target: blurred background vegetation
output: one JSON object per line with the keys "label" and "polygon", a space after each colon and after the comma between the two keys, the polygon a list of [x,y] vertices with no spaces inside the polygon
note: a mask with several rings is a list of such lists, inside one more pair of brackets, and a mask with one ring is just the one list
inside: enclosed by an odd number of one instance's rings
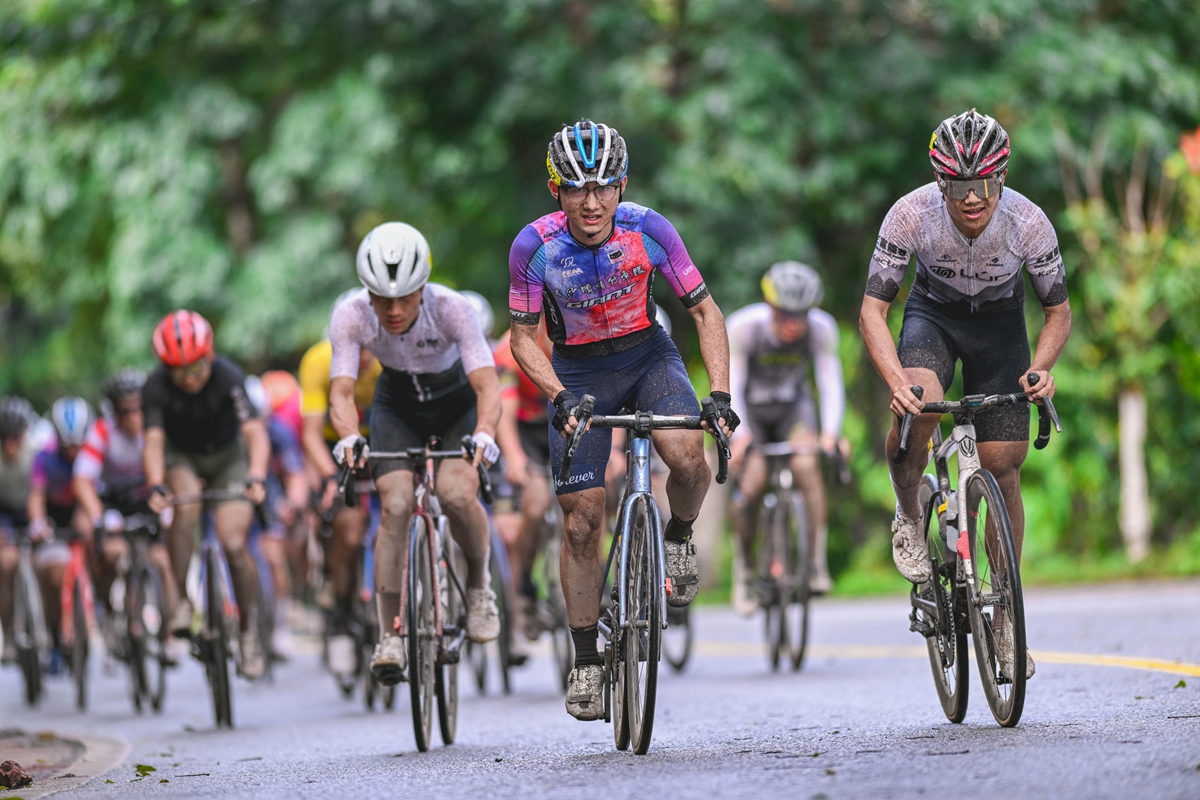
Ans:
{"label": "blurred background vegetation", "polygon": [[[509,245],[522,224],[554,208],[545,187],[544,146],[558,126],[586,115],[618,127],[632,150],[628,199],[653,206],[674,221],[726,313],[757,299],[758,277],[774,259],[796,258],[816,264],[828,282],[826,305],[842,324],[856,480],[835,493],[832,562],[849,590],[891,574],[886,530],[893,500],[881,455],[889,395],[864,355],[856,324],[869,255],[889,204],[932,178],[925,153],[931,130],[946,116],[975,107],[1000,119],[1015,142],[1008,183],[1044,207],[1057,227],[1068,267],[1075,331],[1057,373],[1065,434],[1028,462],[1026,575],[1045,580],[1200,571],[1200,279],[1200,184],[1180,153],[1180,134],[1200,124],[1200,8],[1191,0],[146,0],[11,0],[0,5],[0,391],[25,393],[41,408],[67,390],[93,395],[106,371],[128,363],[150,364],[149,334],[156,319],[173,307],[193,307],[215,321],[219,347],[255,370],[292,365],[323,330],[332,298],[355,283],[353,254],[360,236],[380,221],[402,218],[424,230],[434,249],[435,280],[481,291],[504,309]],[[1122,531],[1120,477],[1127,476],[1119,452],[1127,398],[1141,395],[1145,412],[1144,465],[1150,556],[1130,567]],[[698,356],[679,303],[664,296],[687,360]],[[1040,310],[1030,307],[1031,336],[1041,327]]]}

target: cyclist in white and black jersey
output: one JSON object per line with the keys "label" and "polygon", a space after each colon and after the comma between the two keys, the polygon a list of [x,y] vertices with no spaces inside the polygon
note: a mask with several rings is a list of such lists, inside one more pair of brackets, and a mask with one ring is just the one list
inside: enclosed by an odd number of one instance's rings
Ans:
{"label": "cyclist in white and black jersey", "polygon": [[[931,139],[929,154],[937,179],[900,199],[885,217],[872,259],[859,324],[875,367],[891,389],[895,421],[886,443],[889,456],[898,449],[898,424],[905,412],[919,413],[924,402],[941,400],[952,382],[957,360],[963,363],[964,394],[1025,392],[1034,403],[1054,395],[1055,383],[1050,371],[1065,345],[1072,324],[1064,271],[1055,231],[1041,208],[1005,185],[1010,148],[1009,137],[996,120],[972,110],[942,122]],[[1024,530],[1024,516],[1020,490],[1020,469],[1028,450],[1030,410],[1023,403],[984,411],[974,417],[981,465],[993,473],[1002,488],[1019,556]],[[893,557],[902,576],[915,583],[928,581],[930,567],[920,520],[918,490],[926,459],[911,457],[898,466],[889,460],[898,511],[893,526]],[[910,259],[916,258],[916,276],[906,303],[898,347],[887,327],[887,310],[899,291]],[[1024,314],[1025,291],[1022,271],[1027,272],[1046,319],[1031,360]],[[995,620],[1001,668],[1011,674],[1014,662],[1012,626]],[[939,419],[932,416],[913,420],[910,453],[923,453]],[[914,384],[924,388],[923,401],[911,391]],[[1038,373],[1035,388],[1026,380],[1029,372]],[[1028,658],[1027,675],[1032,676],[1035,664]]]}
{"label": "cyclist in white and black jersey", "polygon": [[[494,437],[500,414],[499,385],[490,348],[469,301],[451,289],[428,282],[431,264],[428,243],[415,227],[394,221],[374,228],[364,239],[357,254],[357,273],[365,288],[339,304],[332,315],[330,330],[331,351],[330,420],[340,438],[333,453],[343,463],[362,442],[354,396],[362,348],[370,350],[382,365],[370,416],[370,448],[386,453],[424,446],[430,436],[439,436],[445,448],[453,449],[465,434],[477,442],[475,463],[493,464],[500,455]],[[373,473],[383,506],[375,553],[376,600],[382,635],[370,666],[380,682],[392,686],[403,678],[407,664],[405,644],[397,632],[409,522],[413,505],[413,466],[406,460],[374,462]],[[488,582],[488,517],[476,495],[480,486],[474,465],[463,460],[440,461],[436,478],[442,508],[450,520],[451,532],[467,559],[467,635],[472,641],[485,642],[497,638],[500,627],[495,598]]]}
{"label": "cyclist in white and black jersey", "polygon": [[[744,566],[752,563],[758,509],[768,485],[767,463],[750,445],[789,442],[803,453],[791,457],[792,478],[804,497],[814,565],[810,587],[817,593],[827,592],[832,585],[826,558],[827,501],[816,449],[830,454],[837,448],[846,404],[842,368],[838,352],[838,327],[831,315],[817,307],[824,293],[820,277],[810,266],[791,261],[775,263],[761,280],[765,301],[742,308],[728,318],[731,395],[746,424],[731,438],[731,471],[739,477],[740,499],[735,503],[734,522],[741,557],[735,560],[734,605],[740,613],[751,615],[757,606]],[[809,376],[812,370],[819,396],[819,420]]]}

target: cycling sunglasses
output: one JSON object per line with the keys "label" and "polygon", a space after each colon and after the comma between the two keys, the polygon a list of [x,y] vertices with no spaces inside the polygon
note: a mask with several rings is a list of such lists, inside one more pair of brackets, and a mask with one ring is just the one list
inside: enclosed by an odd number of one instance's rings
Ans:
{"label": "cycling sunglasses", "polygon": [[945,179],[939,177],[939,185],[948,197],[955,200],[965,200],[972,191],[981,199],[988,199],[999,193],[1002,186],[1002,179],[998,177],[992,177],[969,180]]}

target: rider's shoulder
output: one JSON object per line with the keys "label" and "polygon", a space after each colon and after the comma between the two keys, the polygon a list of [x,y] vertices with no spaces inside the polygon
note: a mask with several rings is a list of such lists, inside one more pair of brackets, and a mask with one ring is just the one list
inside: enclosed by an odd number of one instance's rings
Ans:
{"label": "rider's shoulder", "polygon": [[518,237],[518,241],[531,231],[544,243],[566,235],[568,231],[568,222],[566,214],[561,210],[540,217],[527,225]]}
{"label": "rider's shoulder", "polygon": [[904,195],[895,202],[889,212],[888,217],[893,219],[908,220],[916,222],[928,216],[940,213],[944,205],[944,199],[936,182],[930,182],[919,187]]}
{"label": "rider's shoulder", "polygon": [[743,307],[730,314],[726,320],[726,326],[731,331],[760,326],[770,321],[770,306],[764,302],[756,302]]}
{"label": "rider's shoulder", "polygon": [[831,336],[836,339],[838,332],[838,328],[836,320],[830,313],[818,307],[812,307],[807,313],[808,322],[817,337],[827,337]]}
{"label": "rider's shoulder", "polygon": [[1001,194],[996,213],[1005,217],[1022,227],[1049,224],[1048,217],[1038,205],[1016,190],[1006,186]]}

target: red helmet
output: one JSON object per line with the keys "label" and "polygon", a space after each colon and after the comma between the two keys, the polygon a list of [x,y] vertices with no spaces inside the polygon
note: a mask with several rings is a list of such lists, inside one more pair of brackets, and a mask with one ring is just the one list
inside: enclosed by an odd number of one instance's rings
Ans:
{"label": "red helmet", "polygon": [[170,367],[183,367],[195,363],[213,351],[213,331],[207,320],[197,312],[180,309],[169,313],[157,326],[153,334],[152,342],[155,353],[164,364]]}

